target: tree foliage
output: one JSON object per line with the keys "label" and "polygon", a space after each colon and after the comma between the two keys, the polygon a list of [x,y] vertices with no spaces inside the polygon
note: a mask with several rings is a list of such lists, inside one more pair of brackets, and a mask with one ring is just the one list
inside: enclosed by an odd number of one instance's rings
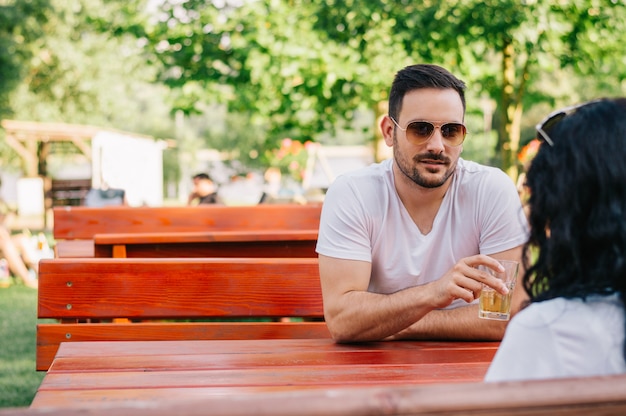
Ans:
{"label": "tree foliage", "polygon": [[29,70],[28,64],[31,54],[28,45],[40,38],[45,33],[40,26],[46,22],[49,5],[49,0],[16,0],[0,3],[0,118],[12,112],[8,97],[10,93],[19,83]]}
{"label": "tree foliage", "polygon": [[[624,55],[620,51],[624,42],[626,8],[623,2],[609,2],[590,0],[580,0],[564,2],[550,2],[510,0],[464,0],[409,2],[355,0],[343,2],[322,2],[323,28],[330,38],[364,51],[369,39],[382,37],[378,21],[393,23],[393,43],[377,51],[387,56],[400,48],[416,61],[441,63],[466,80],[477,98],[486,94],[498,106],[494,124],[498,134],[496,146],[497,164],[516,176],[516,155],[520,145],[523,109],[542,101],[556,102],[581,98],[575,90],[564,91],[544,90],[546,74],[559,73],[565,68],[572,68],[581,75],[596,78],[600,63],[603,76],[597,87],[620,84],[624,73]],[[364,59],[374,60],[373,56],[363,53]],[[587,93],[594,93],[599,90],[593,86]]]}
{"label": "tree foliage", "polygon": [[187,101],[181,100],[181,108],[191,112],[201,97],[220,97],[232,110],[249,113],[252,124],[267,127],[277,140],[290,131],[303,140],[322,130],[332,130],[339,118],[350,119],[353,109],[365,106],[379,113],[394,72],[407,63],[421,61],[442,64],[467,80],[476,97],[486,95],[497,104],[495,121],[498,137],[496,148],[498,163],[515,176],[515,156],[520,146],[523,109],[536,102],[579,98],[579,91],[564,91],[561,95],[541,88],[545,76],[568,68],[590,77],[597,73],[599,63],[609,72],[597,86],[614,85],[622,80],[624,69],[623,54],[618,53],[623,42],[626,11],[623,2],[590,0],[540,2],[531,0],[461,0],[416,2],[384,0],[308,1],[273,0],[238,4],[194,1],[164,5],[165,19],[155,26],[153,43],[160,46],[159,57],[169,69],[166,81],[173,86],[186,87],[191,93]]}
{"label": "tree foliage", "polygon": [[[39,121],[57,121],[115,127],[123,129],[133,124],[132,117],[137,117],[137,103],[145,99],[145,88],[155,80],[155,67],[146,65],[142,45],[137,43],[137,38],[129,35],[118,35],[120,24],[114,24],[123,7],[121,2],[107,2],[100,0],[82,0],[67,2],[60,0],[51,0],[51,7],[46,14],[46,22],[40,26],[45,35],[27,45],[31,58],[27,63],[28,69],[18,90],[11,96],[13,109],[17,117],[24,119],[29,118]],[[108,15],[112,25],[106,27],[103,23]]]}
{"label": "tree foliage", "polygon": [[[626,71],[623,49],[626,33],[626,4],[617,0],[426,0],[418,2],[403,0],[273,0],[257,1],[213,0],[73,0],[20,0],[0,6],[0,113],[26,119],[94,124],[185,139],[166,113],[187,113],[190,127],[210,144],[252,159],[279,145],[287,137],[303,142],[352,127],[357,113],[367,111],[376,118],[386,112],[385,103],[393,74],[408,63],[429,62],[443,65],[469,84],[468,115],[476,119],[495,109],[492,126],[472,121],[477,131],[494,129],[494,162],[515,176],[516,154],[528,138],[521,133],[537,120],[522,115],[537,108],[543,113],[552,107],[620,91]],[[373,141],[376,129],[372,126],[361,133]]]}
{"label": "tree foliage", "polygon": [[301,140],[307,140],[323,131],[332,131],[340,120],[351,118],[351,112],[368,104],[370,69],[361,59],[359,52],[330,41],[314,28],[319,19],[316,14],[318,5],[311,1],[274,1],[248,2],[241,6],[218,5],[214,2],[188,1],[181,4],[164,4],[159,21],[154,27],[150,38],[158,56],[167,68],[163,79],[168,85],[180,88],[184,93],[176,104],[187,113],[196,112],[202,100],[211,99],[227,104],[230,111],[248,114],[250,127],[268,134],[268,144],[278,144],[283,137],[292,135]]}

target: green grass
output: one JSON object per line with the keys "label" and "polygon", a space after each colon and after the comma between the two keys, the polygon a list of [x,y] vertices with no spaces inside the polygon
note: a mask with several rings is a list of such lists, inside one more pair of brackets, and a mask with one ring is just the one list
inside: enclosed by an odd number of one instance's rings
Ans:
{"label": "green grass", "polygon": [[36,353],[37,291],[16,283],[7,288],[0,288],[0,407],[18,407],[29,406],[45,374],[44,372],[37,372],[35,364]]}

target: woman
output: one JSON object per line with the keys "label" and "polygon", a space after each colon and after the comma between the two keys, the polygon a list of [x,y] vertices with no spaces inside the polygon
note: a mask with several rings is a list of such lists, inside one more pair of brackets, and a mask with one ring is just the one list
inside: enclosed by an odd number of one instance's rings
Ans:
{"label": "woman", "polygon": [[626,348],[624,344],[625,323],[624,296],[626,289],[626,98],[599,100],[554,112],[536,127],[542,144],[527,173],[526,184],[530,192],[529,207],[530,237],[525,247],[526,259],[535,258],[532,264],[527,264],[522,286],[529,296],[529,304],[511,320],[499,349],[485,377],[485,381],[514,380],[602,375],[626,372]]}
{"label": "woman", "polygon": [[[23,233],[13,234],[7,226],[7,219],[12,213],[8,205],[0,197],[0,257],[4,258],[10,272],[17,278],[21,279],[22,283],[26,286],[34,289],[38,288],[37,272],[38,262],[33,255],[33,250],[29,250],[30,238]],[[0,276],[0,287],[5,288],[11,285],[12,279],[7,275],[5,269]]]}

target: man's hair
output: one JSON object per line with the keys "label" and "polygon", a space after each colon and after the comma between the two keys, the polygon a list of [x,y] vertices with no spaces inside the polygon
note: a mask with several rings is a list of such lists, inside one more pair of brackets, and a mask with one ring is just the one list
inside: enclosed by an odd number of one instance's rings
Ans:
{"label": "man's hair", "polygon": [[464,110],[466,105],[465,98],[465,83],[457,78],[447,70],[439,66],[431,64],[417,64],[408,66],[397,72],[393,81],[390,92],[389,101],[389,115],[397,120],[398,115],[402,108],[402,103],[405,95],[409,92],[418,89],[430,88],[445,89],[453,89],[457,91],[462,102]]}
{"label": "man's hair", "polygon": [[192,179],[197,180],[195,179],[202,180],[211,180],[210,176],[208,174],[204,173],[199,173],[195,175],[194,175]]}
{"label": "man's hair", "polygon": [[[554,124],[547,132],[554,144],[542,143],[527,172],[526,183],[530,191],[529,204],[530,237],[525,247],[526,272],[523,278],[524,287],[533,302],[556,298],[585,298],[590,295],[606,295],[618,292],[624,301],[626,293],[626,162],[626,98],[595,101],[583,106]],[[539,249],[532,265],[529,259],[533,248]]]}

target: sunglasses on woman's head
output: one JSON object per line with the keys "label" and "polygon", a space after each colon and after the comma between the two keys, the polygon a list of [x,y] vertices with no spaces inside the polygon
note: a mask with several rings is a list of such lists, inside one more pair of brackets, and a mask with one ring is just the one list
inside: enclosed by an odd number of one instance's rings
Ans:
{"label": "sunglasses on woman's head", "polygon": [[459,123],[449,122],[451,123],[438,124],[427,121],[413,121],[408,124],[406,128],[402,128],[394,118],[390,116],[390,118],[398,128],[406,133],[407,140],[413,144],[418,145],[428,142],[434,133],[435,129],[439,128],[445,144],[449,146],[458,146],[462,144],[467,132],[465,125]]}
{"label": "sunglasses on woman's head", "polygon": [[570,106],[564,108],[553,112],[548,115],[543,121],[536,125],[537,137],[538,138],[546,142],[549,146],[553,147],[554,143],[549,136],[548,132],[552,130],[552,128],[566,117],[577,111],[577,110],[586,105],[600,101],[601,100],[595,100],[587,102],[581,104]]}

